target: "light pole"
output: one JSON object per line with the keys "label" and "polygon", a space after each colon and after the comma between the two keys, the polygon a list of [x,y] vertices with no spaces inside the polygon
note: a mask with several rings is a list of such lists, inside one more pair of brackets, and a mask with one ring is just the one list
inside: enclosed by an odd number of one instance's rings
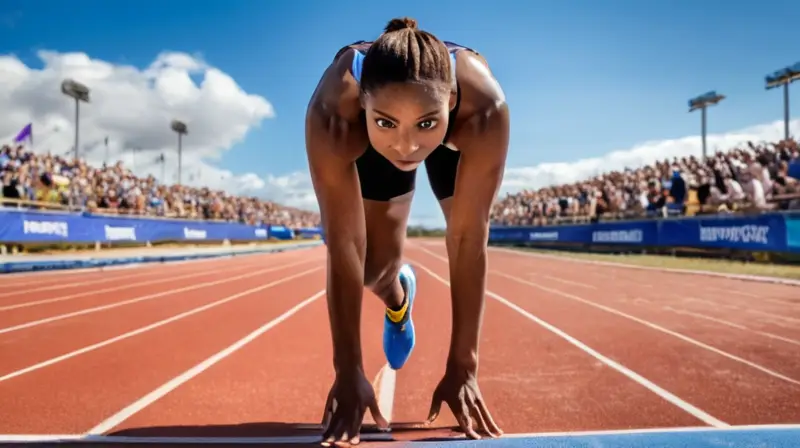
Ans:
{"label": "light pole", "polygon": [[173,120],[170,125],[172,130],[178,134],[178,185],[182,185],[182,136],[188,134],[188,129],[186,124],[178,120]]}
{"label": "light pole", "polygon": [[792,66],[788,67],[776,71],[770,75],[765,76],[765,89],[769,90],[783,85],[784,115],[784,139],[787,140],[790,138],[789,125],[790,112],[789,105],[789,85],[800,78],[800,63],[796,63]]}
{"label": "light pole", "polygon": [[715,105],[722,101],[726,96],[718,94],[714,91],[711,91],[689,100],[689,113],[699,109],[701,110],[701,124],[702,146],[702,156],[705,161],[707,154],[707,145],[706,141],[707,129],[707,113],[706,111],[708,106]]}
{"label": "light pole", "polygon": [[78,159],[79,153],[79,106],[80,102],[84,102],[89,103],[89,93],[90,91],[88,87],[71,79],[65,79],[61,85],[61,90],[63,94],[74,99],[75,101],[75,145],[74,149],[75,159]]}

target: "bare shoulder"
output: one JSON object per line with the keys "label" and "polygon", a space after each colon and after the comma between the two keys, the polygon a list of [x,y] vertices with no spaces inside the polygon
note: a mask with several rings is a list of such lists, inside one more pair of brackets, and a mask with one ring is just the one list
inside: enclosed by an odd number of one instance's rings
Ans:
{"label": "bare shoulder", "polygon": [[[505,158],[510,124],[510,117],[505,94],[499,83],[491,71],[485,58],[470,49],[456,53],[456,74],[461,96],[458,111],[450,141],[465,154],[474,153],[481,159],[486,157],[495,158],[498,162]],[[496,147],[499,149],[487,151],[487,147]]]}
{"label": "bare shoulder", "polygon": [[358,84],[351,72],[351,67],[356,49],[349,47],[345,47],[338,52],[331,63],[323,73],[315,90],[312,95],[308,105],[308,112],[329,115],[333,114],[345,119],[357,118],[360,109]]}
{"label": "bare shoulder", "polygon": [[461,102],[459,110],[459,117],[467,118],[476,114],[485,114],[505,107],[506,103],[505,93],[497,80],[492,73],[487,61],[482,55],[470,50],[463,50],[456,53],[456,70],[457,78],[461,91]]}
{"label": "bare shoulder", "polygon": [[359,86],[352,73],[351,67],[356,49],[346,47],[339,51],[334,59],[324,72],[308,104],[306,115],[306,131],[307,151],[310,156],[324,160],[335,158],[348,163],[360,156],[368,146],[368,139],[365,127],[360,120],[361,106],[359,98]]}

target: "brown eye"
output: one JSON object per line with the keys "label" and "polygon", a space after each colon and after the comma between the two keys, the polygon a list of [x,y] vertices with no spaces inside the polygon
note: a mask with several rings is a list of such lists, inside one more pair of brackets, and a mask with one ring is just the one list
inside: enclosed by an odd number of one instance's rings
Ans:
{"label": "brown eye", "polygon": [[418,126],[423,129],[431,129],[435,127],[438,121],[434,120],[426,120],[419,123]]}
{"label": "brown eye", "polygon": [[387,128],[393,128],[395,127],[393,123],[385,119],[380,118],[375,120],[375,122],[378,127]]}

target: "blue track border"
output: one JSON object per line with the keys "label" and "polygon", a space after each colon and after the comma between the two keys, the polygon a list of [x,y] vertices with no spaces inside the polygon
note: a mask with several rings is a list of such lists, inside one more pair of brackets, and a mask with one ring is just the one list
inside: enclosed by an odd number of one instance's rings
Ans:
{"label": "blue track border", "polygon": [[[779,425],[750,425],[721,428],[703,427],[647,429],[562,433],[510,434],[498,439],[484,440],[447,439],[418,441],[392,441],[391,433],[363,434],[361,440],[392,446],[417,446],[457,448],[498,446],[517,448],[529,447],[544,448],[759,448],[792,448],[800,446],[800,424]],[[107,444],[206,445],[319,445],[319,436],[246,437],[148,437],[101,435],[54,435],[0,435],[0,444],[9,443],[19,445],[64,443],[69,444]]]}
{"label": "blue track border", "polygon": [[460,448],[473,447],[496,447],[521,448],[526,447],[549,448],[713,448],[727,447],[732,448],[800,448],[800,425],[737,426],[725,428],[700,427],[696,428],[670,428],[647,430],[630,430],[548,434],[513,434],[500,439],[474,441],[470,440],[449,441],[441,440],[415,442],[411,444],[431,447],[436,446],[443,446]]}
{"label": "blue track border", "polygon": [[322,241],[316,241],[293,244],[279,244],[247,250],[237,250],[223,249],[219,251],[193,254],[163,255],[147,255],[127,257],[99,257],[26,261],[9,261],[0,263],[0,274],[8,274],[39,271],[98,268],[132,264],[155,263],[161,263],[233,256],[251,255],[260,253],[281,252],[313,247],[321,245]]}

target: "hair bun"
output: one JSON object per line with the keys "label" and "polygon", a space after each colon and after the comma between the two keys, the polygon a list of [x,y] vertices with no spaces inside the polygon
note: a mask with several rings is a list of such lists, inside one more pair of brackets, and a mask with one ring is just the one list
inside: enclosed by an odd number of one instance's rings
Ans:
{"label": "hair bun", "polygon": [[396,18],[389,21],[385,28],[384,32],[387,33],[401,30],[406,29],[417,30],[417,22],[415,19],[408,17],[403,18]]}

